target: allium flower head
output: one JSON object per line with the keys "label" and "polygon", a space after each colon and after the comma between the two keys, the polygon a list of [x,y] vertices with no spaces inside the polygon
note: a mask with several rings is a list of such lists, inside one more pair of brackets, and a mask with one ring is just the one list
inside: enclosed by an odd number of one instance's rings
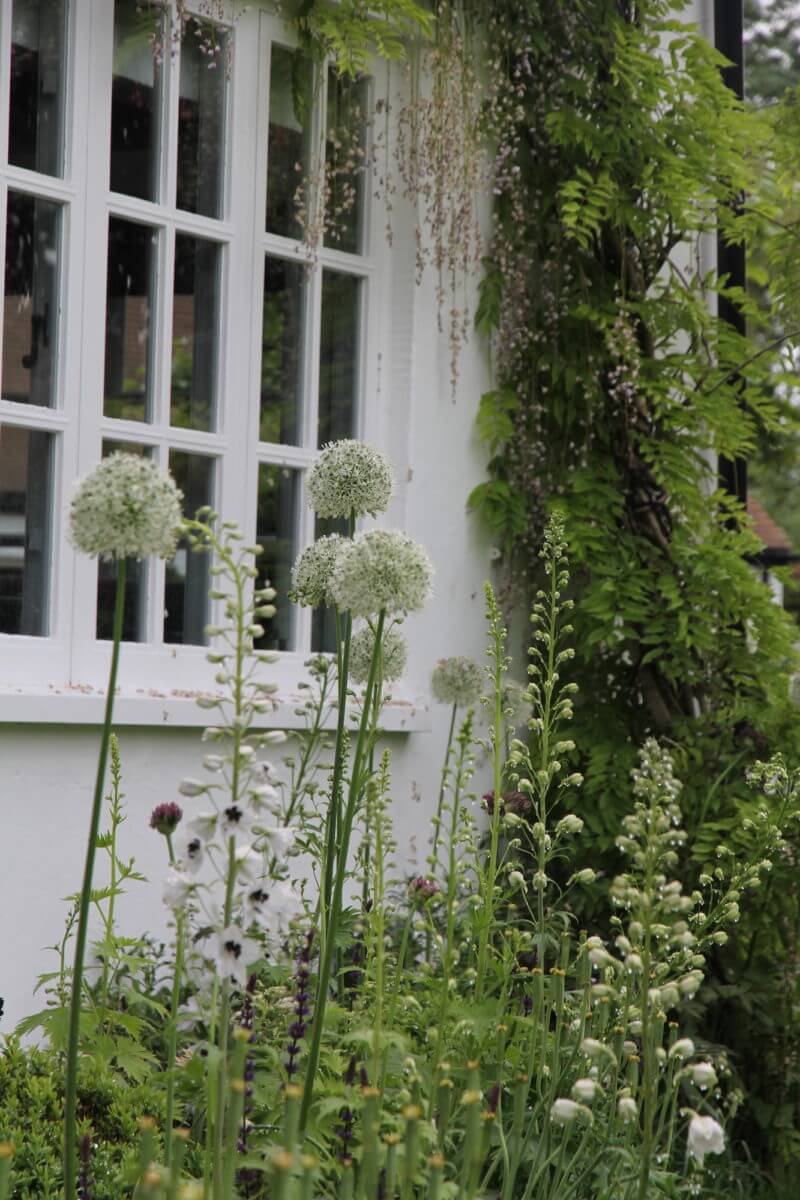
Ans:
{"label": "allium flower head", "polygon": [[[399,679],[405,669],[407,654],[407,645],[404,637],[394,628],[385,630],[382,640],[382,674],[384,682],[391,682]],[[350,655],[350,678],[357,684],[367,683],[375,640],[375,636],[371,627],[367,626],[357,632],[352,639]]]}
{"label": "allium flower head", "polygon": [[331,534],[320,538],[300,554],[295,563],[292,572],[292,586],[291,597],[297,604],[314,607],[330,604],[330,581],[338,553],[347,540],[338,534]]}
{"label": "allium flower head", "polygon": [[725,1137],[723,1128],[713,1117],[700,1115],[694,1112],[690,1121],[688,1136],[688,1151],[699,1163],[702,1168],[706,1154],[719,1154],[723,1152],[725,1147]]}
{"label": "allium flower head", "polygon": [[424,901],[429,900],[441,893],[441,888],[437,882],[429,877],[418,875],[412,879],[409,885],[409,891],[412,897]]}
{"label": "allium flower head", "polygon": [[73,545],[82,552],[93,557],[142,559],[153,555],[165,559],[171,558],[175,552],[182,518],[181,505],[182,495],[170,476],[162,473],[153,460],[138,455],[116,452],[104,459],[79,483],[71,504],[70,519],[70,535]]}
{"label": "allium flower head", "polygon": [[150,827],[165,836],[169,836],[175,831],[183,816],[182,810],[176,802],[167,802],[156,806],[151,813]]}
{"label": "allium flower head", "polygon": [[367,515],[375,516],[386,509],[393,490],[393,475],[391,466],[386,456],[374,448],[354,440],[343,439],[326,445],[308,476],[307,483],[308,503],[318,516],[326,518],[350,518],[352,513],[357,517]]}
{"label": "allium flower head", "polygon": [[331,597],[340,609],[350,610],[354,617],[369,617],[384,610],[389,614],[420,610],[430,598],[433,568],[426,552],[414,539],[399,531],[372,530],[358,535],[344,546],[337,557],[331,582]]}
{"label": "allium flower head", "polygon": [[480,666],[470,658],[461,655],[440,660],[432,673],[431,688],[434,699],[444,704],[466,707],[476,704],[480,698],[482,687],[482,674]]}

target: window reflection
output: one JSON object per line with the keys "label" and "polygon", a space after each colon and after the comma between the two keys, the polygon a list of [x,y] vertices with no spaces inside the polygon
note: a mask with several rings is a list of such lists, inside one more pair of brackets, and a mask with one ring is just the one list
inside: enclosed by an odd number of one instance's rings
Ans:
{"label": "window reflection", "polygon": [[322,446],[329,441],[352,437],[354,432],[360,349],[360,300],[362,281],[358,277],[325,269],[322,281],[322,309],[321,314],[318,445]]}
{"label": "window reflection", "polygon": [[181,43],[178,147],[177,207],[211,217],[221,216],[224,153],[225,39],[213,26],[192,18],[187,23]]}
{"label": "window reflection", "polygon": [[63,109],[65,50],[65,0],[13,0],[11,11],[11,45],[8,161],[13,165],[46,174],[59,176],[62,172]]}
{"label": "window reflection", "polygon": [[114,19],[114,48],[111,127],[110,183],[111,191],[150,200],[157,198],[161,94],[161,70],[152,44],[162,18],[158,6],[142,5],[140,0],[115,0]]}
{"label": "window reflection", "polygon": [[[185,537],[179,543],[176,555],[166,566],[164,630],[164,642],[197,645],[207,644],[205,629],[208,622],[208,604],[209,570],[208,554],[192,552]],[[183,516],[194,517],[199,508],[213,504],[214,458],[180,451],[170,451],[169,468],[184,497]]]}
{"label": "window reflection", "polygon": [[217,366],[220,250],[218,244],[179,233],[176,237],[172,329],[171,424],[176,427],[211,430],[214,420]]}
{"label": "window reflection", "polygon": [[10,190],[7,204],[4,290],[4,315],[2,355],[2,394],[6,400],[52,407],[54,401],[57,323],[59,308],[60,205]]}
{"label": "window reflection", "polygon": [[340,75],[332,69],[328,73],[326,159],[328,190],[325,241],[327,245],[352,253],[358,253],[362,251],[364,211],[366,126],[369,97],[369,80],[365,77],[355,79]]}
{"label": "window reflection", "polygon": [[[130,558],[127,563],[125,587],[125,606],[123,620],[122,641],[139,642],[145,640],[146,594],[146,582],[147,562]],[[116,566],[112,561],[100,559],[98,563],[97,612],[96,621],[96,638],[110,640],[113,635],[113,621],[116,590]],[[137,444],[105,439],[102,448],[103,459],[116,452],[151,456],[151,448]]]}
{"label": "window reflection", "polygon": [[257,644],[263,649],[291,650],[294,646],[294,610],[288,599],[291,582],[291,570],[296,554],[298,472],[280,465],[261,463],[259,467],[256,541],[263,547],[263,553],[257,561],[259,576],[258,586],[266,586],[267,579],[278,594],[274,602],[277,609],[276,617],[264,622],[265,634]]}
{"label": "window reflection", "polygon": [[313,69],[309,58],[274,43],[271,52],[270,80],[266,227],[269,232],[292,238],[300,238],[301,231],[296,212],[295,195],[308,170],[311,110],[313,87]]}
{"label": "window reflection", "polygon": [[265,260],[260,425],[260,440],[264,442],[298,444],[300,440],[300,419],[303,379],[304,319],[306,299],[305,269],[303,265],[267,256]]}
{"label": "window reflection", "polygon": [[149,420],[152,366],[151,335],[151,317],[157,243],[157,231],[150,227],[112,217],[109,223],[105,360],[105,396],[104,411],[106,416],[142,421]]}
{"label": "window reflection", "polygon": [[43,636],[47,634],[47,611],[49,580],[50,517],[52,502],[52,435],[7,425],[0,427],[0,634]]}

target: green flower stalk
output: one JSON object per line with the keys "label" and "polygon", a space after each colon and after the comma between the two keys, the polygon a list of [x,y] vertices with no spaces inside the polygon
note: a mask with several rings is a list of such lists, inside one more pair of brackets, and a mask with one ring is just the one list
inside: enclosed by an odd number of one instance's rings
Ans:
{"label": "green flower stalk", "polygon": [[160,474],[154,462],[136,455],[112,454],[79,484],[71,505],[70,532],[75,549],[92,556],[113,559],[117,567],[111,656],[104,717],[87,842],[76,934],[69,1017],[65,1085],[64,1154],[64,1200],[76,1200],[77,1176],[76,1118],[79,1036],[84,967],[95,858],[111,732],[124,613],[127,558],[159,557],[169,559],[175,552],[181,520],[181,494],[170,477]]}

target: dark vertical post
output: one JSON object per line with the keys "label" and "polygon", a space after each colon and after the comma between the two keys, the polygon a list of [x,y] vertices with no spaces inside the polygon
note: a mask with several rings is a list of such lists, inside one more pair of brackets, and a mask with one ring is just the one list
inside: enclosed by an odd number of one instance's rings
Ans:
{"label": "dark vertical post", "polygon": [[[731,63],[722,69],[722,79],[740,101],[744,97],[743,0],[714,0],[714,28],[715,46]],[[744,244],[730,245],[720,231],[717,236],[717,251],[718,275],[727,277],[728,285],[742,289],[746,288],[746,253]],[[732,459],[720,458],[718,469],[720,484],[743,504],[747,503],[747,460],[743,458]],[[746,321],[739,305],[727,298],[720,296],[718,300],[718,311],[720,318],[728,323],[739,333],[745,335]]]}

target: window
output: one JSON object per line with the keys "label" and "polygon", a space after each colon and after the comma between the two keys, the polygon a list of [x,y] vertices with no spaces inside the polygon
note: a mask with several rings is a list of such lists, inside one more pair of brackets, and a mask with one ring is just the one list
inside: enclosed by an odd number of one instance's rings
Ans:
{"label": "window", "polygon": [[[123,0],[0,0],[0,91],[10,119],[0,134],[0,250],[4,263],[4,301],[0,323],[0,638],[22,684],[102,685],[111,625],[113,569],[73,554],[65,534],[72,481],[113,450],[145,454],[172,471],[183,492],[186,513],[210,503],[265,548],[260,571],[278,589],[278,614],[262,639],[295,671],[311,649],[332,647],[328,624],[291,605],[287,597],[293,558],[316,532],[305,499],[305,476],[321,445],[336,437],[377,435],[361,402],[377,381],[380,308],[371,298],[378,249],[370,235],[370,189],[365,186],[365,118],[374,84],[368,79],[343,82],[293,49],[278,18],[237,6],[230,25],[209,18],[198,1],[181,27],[174,6]],[[182,544],[171,563],[131,564],[128,575],[122,686],[149,690],[203,687],[209,683],[203,648],[210,622],[208,562]],[[311,264],[306,261],[297,204],[326,205],[325,229]]]}

